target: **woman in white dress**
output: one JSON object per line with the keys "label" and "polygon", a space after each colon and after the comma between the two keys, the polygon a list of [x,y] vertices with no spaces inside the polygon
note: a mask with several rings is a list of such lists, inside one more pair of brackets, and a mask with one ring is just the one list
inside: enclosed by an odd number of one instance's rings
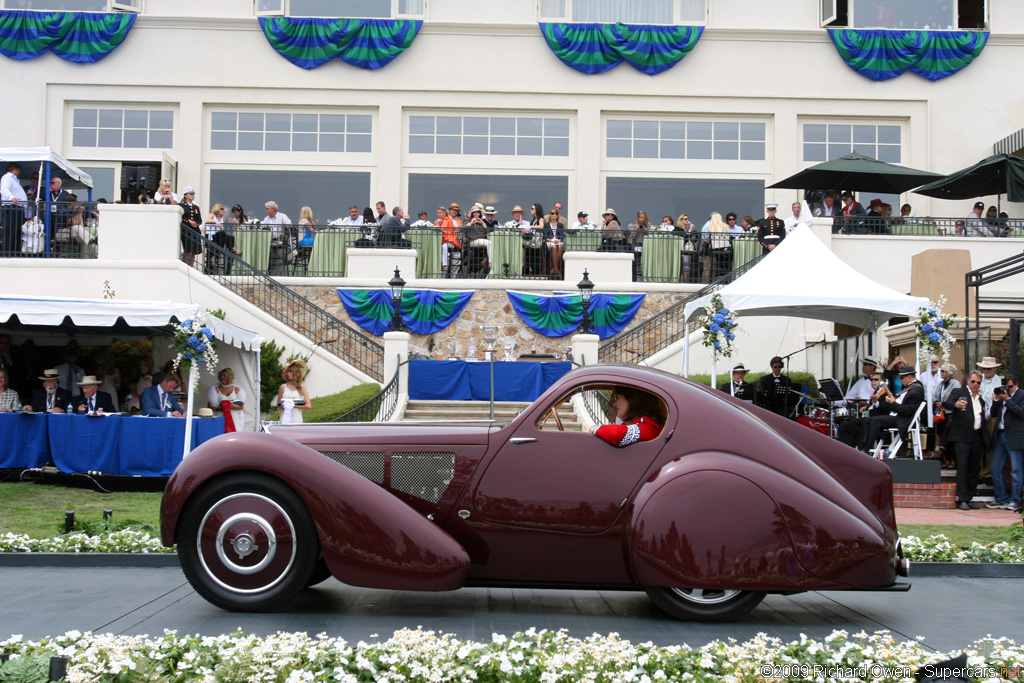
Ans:
{"label": "woman in white dress", "polygon": [[208,402],[208,407],[214,411],[222,411],[221,401],[229,401],[235,404],[230,411],[235,431],[244,431],[244,416],[243,405],[246,399],[246,394],[242,388],[233,384],[234,374],[232,368],[224,368],[218,374],[219,384],[210,386],[207,396]]}
{"label": "woman in white dress", "polygon": [[292,360],[284,369],[282,377],[286,382],[280,386],[277,398],[278,405],[282,407],[282,422],[286,423],[289,421],[284,415],[285,407],[281,405],[283,401],[291,402],[292,407],[290,411],[290,423],[303,423],[301,411],[310,409],[311,403],[307,388],[302,384],[307,368],[305,361],[301,360]]}

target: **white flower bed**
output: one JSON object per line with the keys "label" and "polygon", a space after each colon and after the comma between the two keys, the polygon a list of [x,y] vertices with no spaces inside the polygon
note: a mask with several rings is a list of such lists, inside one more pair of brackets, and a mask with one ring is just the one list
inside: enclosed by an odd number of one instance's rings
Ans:
{"label": "white flower bed", "polygon": [[912,561],[921,562],[992,563],[1024,563],[1024,547],[1006,542],[983,545],[975,541],[967,550],[953,545],[945,535],[936,535],[923,539],[911,535],[902,538],[904,554]]}
{"label": "white flower bed", "polygon": [[40,552],[85,553],[95,552],[114,553],[155,553],[174,552],[174,548],[166,548],[161,545],[159,538],[147,532],[126,529],[107,534],[91,536],[83,533],[75,533],[44,539],[33,539],[26,535],[7,533],[0,536],[0,552]]}
{"label": "white flower bed", "polygon": [[[561,632],[531,630],[508,637],[494,634],[490,642],[478,643],[428,631],[404,629],[385,642],[349,646],[343,639],[284,632],[266,638],[238,633],[216,637],[178,636],[173,630],[158,638],[84,634],[75,631],[40,641],[24,641],[18,635],[0,644],[0,650],[14,656],[67,656],[69,683],[144,682],[179,683],[236,681],[296,683],[337,681],[440,682],[602,683],[675,681],[846,680],[897,681],[912,680],[914,670],[946,660],[950,655],[930,651],[917,640],[898,642],[888,631],[850,634],[837,630],[820,642],[802,635],[799,641],[786,642],[761,634],[746,643],[714,641],[702,647],[676,646],[658,647],[650,643],[633,644],[614,634],[578,639]],[[987,637],[963,648],[977,680],[997,680],[1001,668],[1011,669],[1024,661],[1024,649],[1010,639]]]}
{"label": "white flower bed", "polygon": [[[0,552],[64,552],[77,553],[94,552],[123,553],[161,553],[174,552],[175,548],[166,548],[161,545],[159,538],[150,534],[129,529],[98,536],[91,536],[79,533],[45,539],[32,539],[26,535],[6,534],[0,535]],[[924,539],[914,536],[903,537],[904,555],[913,562],[1002,563],[1024,563],[1024,547],[1006,542],[984,545],[974,542],[970,548],[962,549],[952,544],[945,535],[936,535]]]}

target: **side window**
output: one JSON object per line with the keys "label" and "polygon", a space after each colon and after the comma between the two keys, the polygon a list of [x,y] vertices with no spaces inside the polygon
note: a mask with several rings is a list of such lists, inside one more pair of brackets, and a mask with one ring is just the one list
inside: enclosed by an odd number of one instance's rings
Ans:
{"label": "side window", "polygon": [[[575,388],[550,405],[540,416],[536,423],[536,427],[541,430],[573,431],[586,433],[585,424],[607,425],[615,421],[611,416],[616,395],[615,386],[608,384],[586,384]],[[644,412],[653,413],[649,416],[664,425],[668,411],[668,407],[665,401],[645,389],[635,388],[652,399]]]}

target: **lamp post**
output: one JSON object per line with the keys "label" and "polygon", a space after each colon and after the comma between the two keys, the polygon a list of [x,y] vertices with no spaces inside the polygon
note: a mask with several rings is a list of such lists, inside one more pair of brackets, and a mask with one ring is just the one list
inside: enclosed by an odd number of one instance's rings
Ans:
{"label": "lamp post", "polygon": [[590,334],[594,328],[589,317],[589,305],[595,284],[589,280],[589,272],[585,269],[583,274],[583,278],[577,285],[580,294],[583,311],[583,318],[581,323],[578,328],[578,331],[583,334]]}
{"label": "lamp post", "polygon": [[406,281],[401,277],[399,268],[396,266],[393,277],[388,283],[391,290],[393,309],[393,314],[391,322],[389,324],[389,330],[394,331],[401,331],[406,329],[401,317],[401,304],[404,288]]}
{"label": "lamp post", "polygon": [[497,338],[498,330],[497,326],[485,326],[483,329],[484,340],[489,345],[486,351],[490,366],[490,419],[494,421],[494,352],[495,354],[494,344]]}

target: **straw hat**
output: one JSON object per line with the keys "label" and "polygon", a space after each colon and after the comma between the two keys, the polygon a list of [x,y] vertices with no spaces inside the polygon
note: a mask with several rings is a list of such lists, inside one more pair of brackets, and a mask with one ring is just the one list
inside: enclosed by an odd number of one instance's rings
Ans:
{"label": "straw hat", "polygon": [[524,211],[521,206],[517,204],[513,208],[510,213],[520,212],[521,214]]}
{"label": "straw hat", "polygon": [[741,372],[745,375],[748,371],[742,363],[737,363],[732,369],[732,373]]}
{"label": "straw hat", "polygon": [[210,418],[214,417],[213,410],[207,407],[198,409],[197,416],[203,418]]}
{"label": "straw hat", "polygon": [[92,375],[87,375],[83,377],[83,380],[77,383],[78,386],[93,385],[100,385],[103,383],[94,376]]}
{"label": "straw hat", "polygon": [[58,381],[60,378],[59,372],[55,369],[45,369],[42,376],[36,378],[44,381],[53,379]]}
{"label": "straw hat", "polygon": [[976,366],[983,369],[1000,367],[1001,363],[997,362],[994,357],[987,356],[983,357],[982,361],[976,363]]}
{"label": "straw hat", "polygon": [[304,377],[308,366],[304,360],[293,360],[285,366],[282,372],[282,379],[287,380],[286,373],[293,368],[299,368],[300,379]]}

